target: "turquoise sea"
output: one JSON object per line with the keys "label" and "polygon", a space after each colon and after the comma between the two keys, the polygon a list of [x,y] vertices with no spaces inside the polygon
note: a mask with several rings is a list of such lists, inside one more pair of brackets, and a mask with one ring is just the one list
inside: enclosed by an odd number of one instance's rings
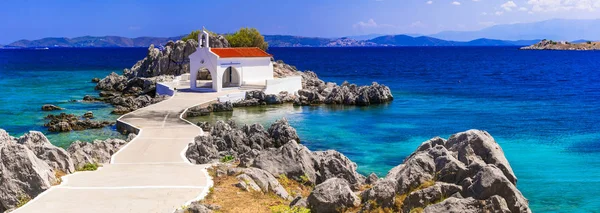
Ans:
{"label": "turquoise sea", "polygon": [[[364,174],[374,172],[382,176],[391,168],[397,165],[423,141],[436,136],[448,137],[454,133],[471,129],[481,129],[489,131],[501,145],[518,178],[518,187],[529,200],[533,212],[599,212],[600,206],[600,157],[600,52],[538,51],[521,51],[514,47],[401,47],[397,48],[270,48],[269,53],[302,70],[314,70],[323,80],[341,83],[345,80],[358,84],[383,83],[392,89],[395,100],[389,104],[367,107],[302,107],[286,106],[237,109],[232,113],[220,113],[201,119],[205,120],[231,118],[242,123],[260,122],[265,125],[286,116],[298,131],[303,143],[313,150],[337,149],[359,164],[359,171]],[[107,114],[112,108],[103,104],[69,103],[69,99],[80,99],[86,94],[96,94],[89,80],[130,66],[145,55],[145,49],[83,49],[53,50],[0,50],[0,122],[0,127],[18,135],[30,129],[44,129],[39,126],[44,113],[38,110],[43,103],[55,103],[79,114],[91,109],[103,119],[113,119],[117,116]],[[115,135],[111,128],[100,131],[49,135],[53,143],[63,145],[81,137],[91,138]],[[35,57],[29,58],[31,54],[18,51],[35,51]]]}

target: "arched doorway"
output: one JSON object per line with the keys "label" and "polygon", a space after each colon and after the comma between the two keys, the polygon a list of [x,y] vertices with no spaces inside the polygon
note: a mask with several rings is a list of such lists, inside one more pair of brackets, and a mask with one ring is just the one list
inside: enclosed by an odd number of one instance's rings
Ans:
{"label": "arched doorway", "polygon": [[[202,67],[196,71],[196,78],[194,79],[190,79],[191,81],[195,80],[197,89],[198,88],[212,88],[212,77],[210,72],[208,68]],[[193,78],[193,75],[191,75],[190,78]]]}
{"label": "arched doorway", "polygon": [[239,87],[240,85],[241,80],[240,79],[240,75],[239,71],[235,68],[231,66],[227,67],[229,68],[226,68],[223,74],[222,82],[223,88],[228,87]]}

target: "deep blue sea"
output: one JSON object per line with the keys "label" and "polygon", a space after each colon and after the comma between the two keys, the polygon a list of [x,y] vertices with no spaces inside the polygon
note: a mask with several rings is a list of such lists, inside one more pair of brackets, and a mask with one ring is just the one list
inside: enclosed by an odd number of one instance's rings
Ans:
{"label": "deep blue sea", "polygon": [[[359,172],[366,174],[374,172],[383,176],[391,168],[397,165],[423,141],[436,136],[447,138],[454,133],[471,129],[482,129],[490,132],[502,147],[519,180],[517,186],[529,200],[533,212],[599,212],[600,202],[600,51],[522,51],[514,47],[403,47],[399,48],[271,48],[268,53],[303,70],[314,70],[323,80],[341,83],[345,80],[362,85],[376,81],[391,87],[395,100],[389,104],[367,107],[296,107],[290,106],[237,109],[232,113],[220,113],[204,119],[232,118],[240,122],[258,122],[268,125],[275,120],[285,116],[298,131],[303,143],[313,150],[337,149],[359,164]],[[44,112],[39,109],[44,103],[56,104],[78,114],[92,109],[101,119],[115,119],[108,104],[95,103],[67,102],[72,99],[80,100],[85,94],[96,94],[89,80],[93,77],[102,77],[113,71],[119,72],[145,56],[146,48],[133,49],[61,49],[39,50],[0,50],[0,127],[17,136],[31,129],[42,130]],[[49,134],[53,143],[64,146],[77,139],[87,140],[118,135],[110,128],[82,133]]]}

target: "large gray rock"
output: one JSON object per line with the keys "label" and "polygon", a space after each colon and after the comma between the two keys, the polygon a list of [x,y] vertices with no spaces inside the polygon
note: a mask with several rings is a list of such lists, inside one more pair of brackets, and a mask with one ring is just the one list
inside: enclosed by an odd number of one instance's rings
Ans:
{"label": "large gray rock", "polygon": [[477,164],[481,165],[492,164],[499,168],[503,172],[507,179],[511,181],[511,183],[516,184],[517,179],[513,171],[504,155],[503,151],[490,134],[484,131],[470,130],[469,131],[458,133],[451,136],[445,145],[447,149],[456,153],[457,159],[466,165],[473,164]]}
{"label": "large gray rock", "polygon": [[307,184],[317,184],[317,173],[318,169],[315,169],[318,163],[314,158],[311,152],[304,146],[299,144],[294,141],[291,141],[279,148],[272,148],[261,152],[253,161],[252,167],[259,168],[269,172],[275,176],[286,175],[287,177],[297,181],[307,181]]}
{"label": "large gray rock", "polygon": [[368,203],[372,201],[376,203],[380,206],[386,208],[392,207],[394,204],[396,193],[396,180],[382,179],[376,182],[375,182],[373,186],[369,189],[365,190],[362,194],[362,203]]}
{"label": "large gray rock", "polygon": [[179,209],[174,212],[176,213],[212,213],[213,211],[209,208],[198,201],[194,201],[196,202],[193,202],[184,209]]}
{"label": "large gray rock", "polygon": [[282,118],[282,119],[276,121],[269,127],[268,131],[269,135],[273,138],[273,142],[275,147],[278,147],[292,140],[296,141],[298,144],[300,141],[299,136],[294,128],[290,126],[290,125],[286,118]]}
{"label": "large gray rock", "polygon": [[288,193],[273,175],[268,172],[261,169],[255,168],[246,168],[241,171],[244,173],[237,176],[240,185],[247,185],[249,189],[257,190],[257,188],[264,193],[268,193],[271,192],[282,198],[288,200],[292,200]]}
{"label": "large gray rock", "polygon": [[454,194],[462,191],[462,187],[457,185],[447,183],[437,182],[432,186],[419,190],[412,192],[407,196],[403,202],[404,209],[402,210],[405,212],[409,212],[413,208],[423,208],[429,205],[442,201],[447,198]]}
{"label": "large gray rock", "polygon": [[435,164],[433,159],[428,153],[420,152],[406,159],[404,163],[394,168],[387,174],[386,179],[396,180],[397,186],[396,193],[401,194],[407,193],[412,189],[416,188],[425,182],[433,180],[435,172]]}
{"label": "large gray rock", "polygon": [[116,153],[119,149],[127,143],[126,141],[119,139],[108,139],[103,141],[97,140],[91,143],[86,142],[76,141],[71,144],[67,150],[70,154],[76,169],[77,168],[80,168],[89,163],[91,164],[96,163],[98,164],[109,163],[112,155]]}
{"label": "large gray rock", "polygon": [[7,210],[15,207],[20,203],[19,199],[29,198],[33,198],[58,182],[52,167],[48,165],[45,161],[37,157],[36,154],[25,145],[17,143],[15,139],[9,136],[4,130],[0,129],[0,210]]}
{"label": "large gray rock", "polygon": [[359,188],[363,185],[365,181],[365,177],[356,171],[357,165],[345,156],[337,151],[331,150],[326,151],[319,151],[313,152],[314,158],[319,162],[318,164],[317,183],[321,183],[328,179],[336,177],[338,178],[345,179],[351,186],[355,190]]}
{"label": "large gray rock", "polygon": [[194,139],[194,143],[190,143],[186,152],[186,157],[193,163],[200,164],[204,164],[209,163],[219,158],[219,151],[214,143],[212,136],[208,135],[209,136],[198,136]]}
{"label": "large gray rock", "polygon": [[316,186],[307,199],[308,205],[312,212],[318,213],[323,212],[342,212],[343,209],[348,208],[356,207],[360,205],[360,200],[357,195],[354,194],[346,180],[338,178],[332,178]]}
{"label": "large gray rock", "polygon": [[123,91],[125,88],[127,84],[127,78],[124,76],[119,75],[113,72],[98,82],[95,88],[96,90],[113,91]]}
{"label": "large gray rock", "polygon": [[[530,212],[527,201],[516,187],[516,178],[500,147],[487,132],[478,130],[468,130],[451,136],[447,141],[438,137],[434,138],[423,143],[400,165],[392,169],[384,179],[396,183],[395,193],[409,195],[404,201],[403,211],[408,211],[414,208],[424,208],[454,212],[469,211],[484,208],[501,212],[508,208],[511,212]],[[438,203],[451,194],[459,195],[446,202]],[[434,186],[422,189],[424,183],[436,181]],[[373,190],[368,190],[366,196],[374,196]],[[381,191],[391,190],[389,183],[386,190],[377,189]],[[433,203],[437,203],[435,208],[428,206]]]}
{"label": "large gray rock", "polygon": [[61,148],[54,146],[50,142],[43,133],[36,131],[31,131],[18,138],[17,141],[18,143],[26,146],[32,151],[33,151],[38,158],[43,160],[52,168],[56,171],[61,171],[68,174],[74,172],[75,168],[70,156],[68,152]]}
{"label": "large gray rock", "polygon": [[474,198],[482,200],[487,199],[495,195],[498,195],[504,199],[509,209],[513,212],[531,212],[528,206],[528,201],[513,184],[503,173],[503,172],[494,165],[486,165],[476,175],[471,186],[466,190],[466,194],[474,197]]}
{"label": "large gray rock", "polygon": [[448,198],[441,202],[434,204],[428,206],[424,208],[423,212],[428,213],[437,213],[441,212],[450,213],[481,213],[485,212],[508,213],[512,212],[508,208],[503,198],[499,196],[494,196],[490,198],[485,200],[478,200],[471,198],[466,198],[464,199],[453,197]]}

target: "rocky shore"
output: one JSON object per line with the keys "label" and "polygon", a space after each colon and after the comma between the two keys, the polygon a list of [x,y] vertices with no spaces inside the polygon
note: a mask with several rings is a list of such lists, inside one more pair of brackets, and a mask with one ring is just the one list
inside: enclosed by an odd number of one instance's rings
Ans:
{"label": "rocky shore", "polygon": [[[288,65],[281,60],[274,63],[274,72],[276,77],[298,76],[302,76],[302,90],[299,90],[297,96],[292,97],[294,105],[312,105],[323,104],[346,105],[352,105],[367,106],[373,104],[387,103],[393,100],[393,96],[389,87],[374,82],[368,86],[359,86],[345,82],[341,85],[331,82],[326,82],[318,78],[317,74],[311,71],[298,71],[294,66]],[[289,97],[287,100],[291,100]]]}
{"label": "rocky shore", "polygon": [[103,121],[92,120],[94,117],[92,112],[87,112],[81,116],[77,116],[73,114],[60,113],[59,115],[49,115],[44,118],[49,121],[43,125],[51,132],[68,132],[74,130],[96,129],[105,127],[113,124],[114,126],[115,122]]}
{"label": "rocky shore", "polygon": [[[76,141],[66,150],[51,144],[48,140],[41,132],[31,131],[18,138],[10,136],[5,130],[0,129],[0,181],[0,213],[22,205],[26,202],[35,197],[52,186],[60,184],[62,175],[69,174],[81,169],[86,165],[91,164],[96,165],[110,162],[110,156],[120,149],[128,141],[117,139],[108,139],[103,141],[97,140],[92,143]],[[134,137],[131,134],[129,138]]]}
{"label": "rocky shore", "polygon": [[[94,97],[84,98],[84,101],[103,101],[111,104],[115,107],[114,114],[124,114],[167,99],[165,96],[156,96],[156,82],[169,82],[173,80],[175,76],[190,72],[188,56],[193,53],[198,45],[197,41],[192,40],[183,41],[179,40],[175,42],[171,41],[165,45],[162,51],[152,45],[148,48],[148,52],[145,58],[139,61],[129,69],[124,69],[123,75],[112,73],[101,80],[92,78],[92,82],[98,81],[95,89],[99,91],[99,97]],[[211,35],[210,47],[229,47],[229,44],[223,36],[217,35]]]}
{"label": "rocky shore", "polygon": [[[516,187],[517,179],[501,148],[487,131],[471,130],[454,134],[448,140],[436,137],[424,142],[401,164],[391,169],[385,177],[379,178],[374,174],[365,177],[356,171],[356,164],[337,151],[311,151],[301,144],[295,129],[283,118],[266,129],[259,124],[238,126],[232,121],[225,122],[219,121],[209,128],[208,135],[196,137],[195,142],[191,143],[186,153],[187,158],[194,163],[214,163],[230,160],[234,163],[218,163],[215,168],[217,176],[234,176],[238,181],[236,186],[245,191],[254,191],[273,194],[288,202],[291,208],[306,208],[313,212],[494,212],[531,212],[528,206],[528,201]],[[310,193],[306,196],[284,188],[280,182],[287,178],[311,187]],[[214,207],[200,201],[190,206],[192,212],[210,212]]]}
{"label": "rocky shore", "polygon": [[590,50],[600,50],[600,42],[593,42],[573,43],[565,41],[558,41],[548,40],[544,39],[544,40],[532,45],[520,48],[522,50],[577,50],[581,51]]}

